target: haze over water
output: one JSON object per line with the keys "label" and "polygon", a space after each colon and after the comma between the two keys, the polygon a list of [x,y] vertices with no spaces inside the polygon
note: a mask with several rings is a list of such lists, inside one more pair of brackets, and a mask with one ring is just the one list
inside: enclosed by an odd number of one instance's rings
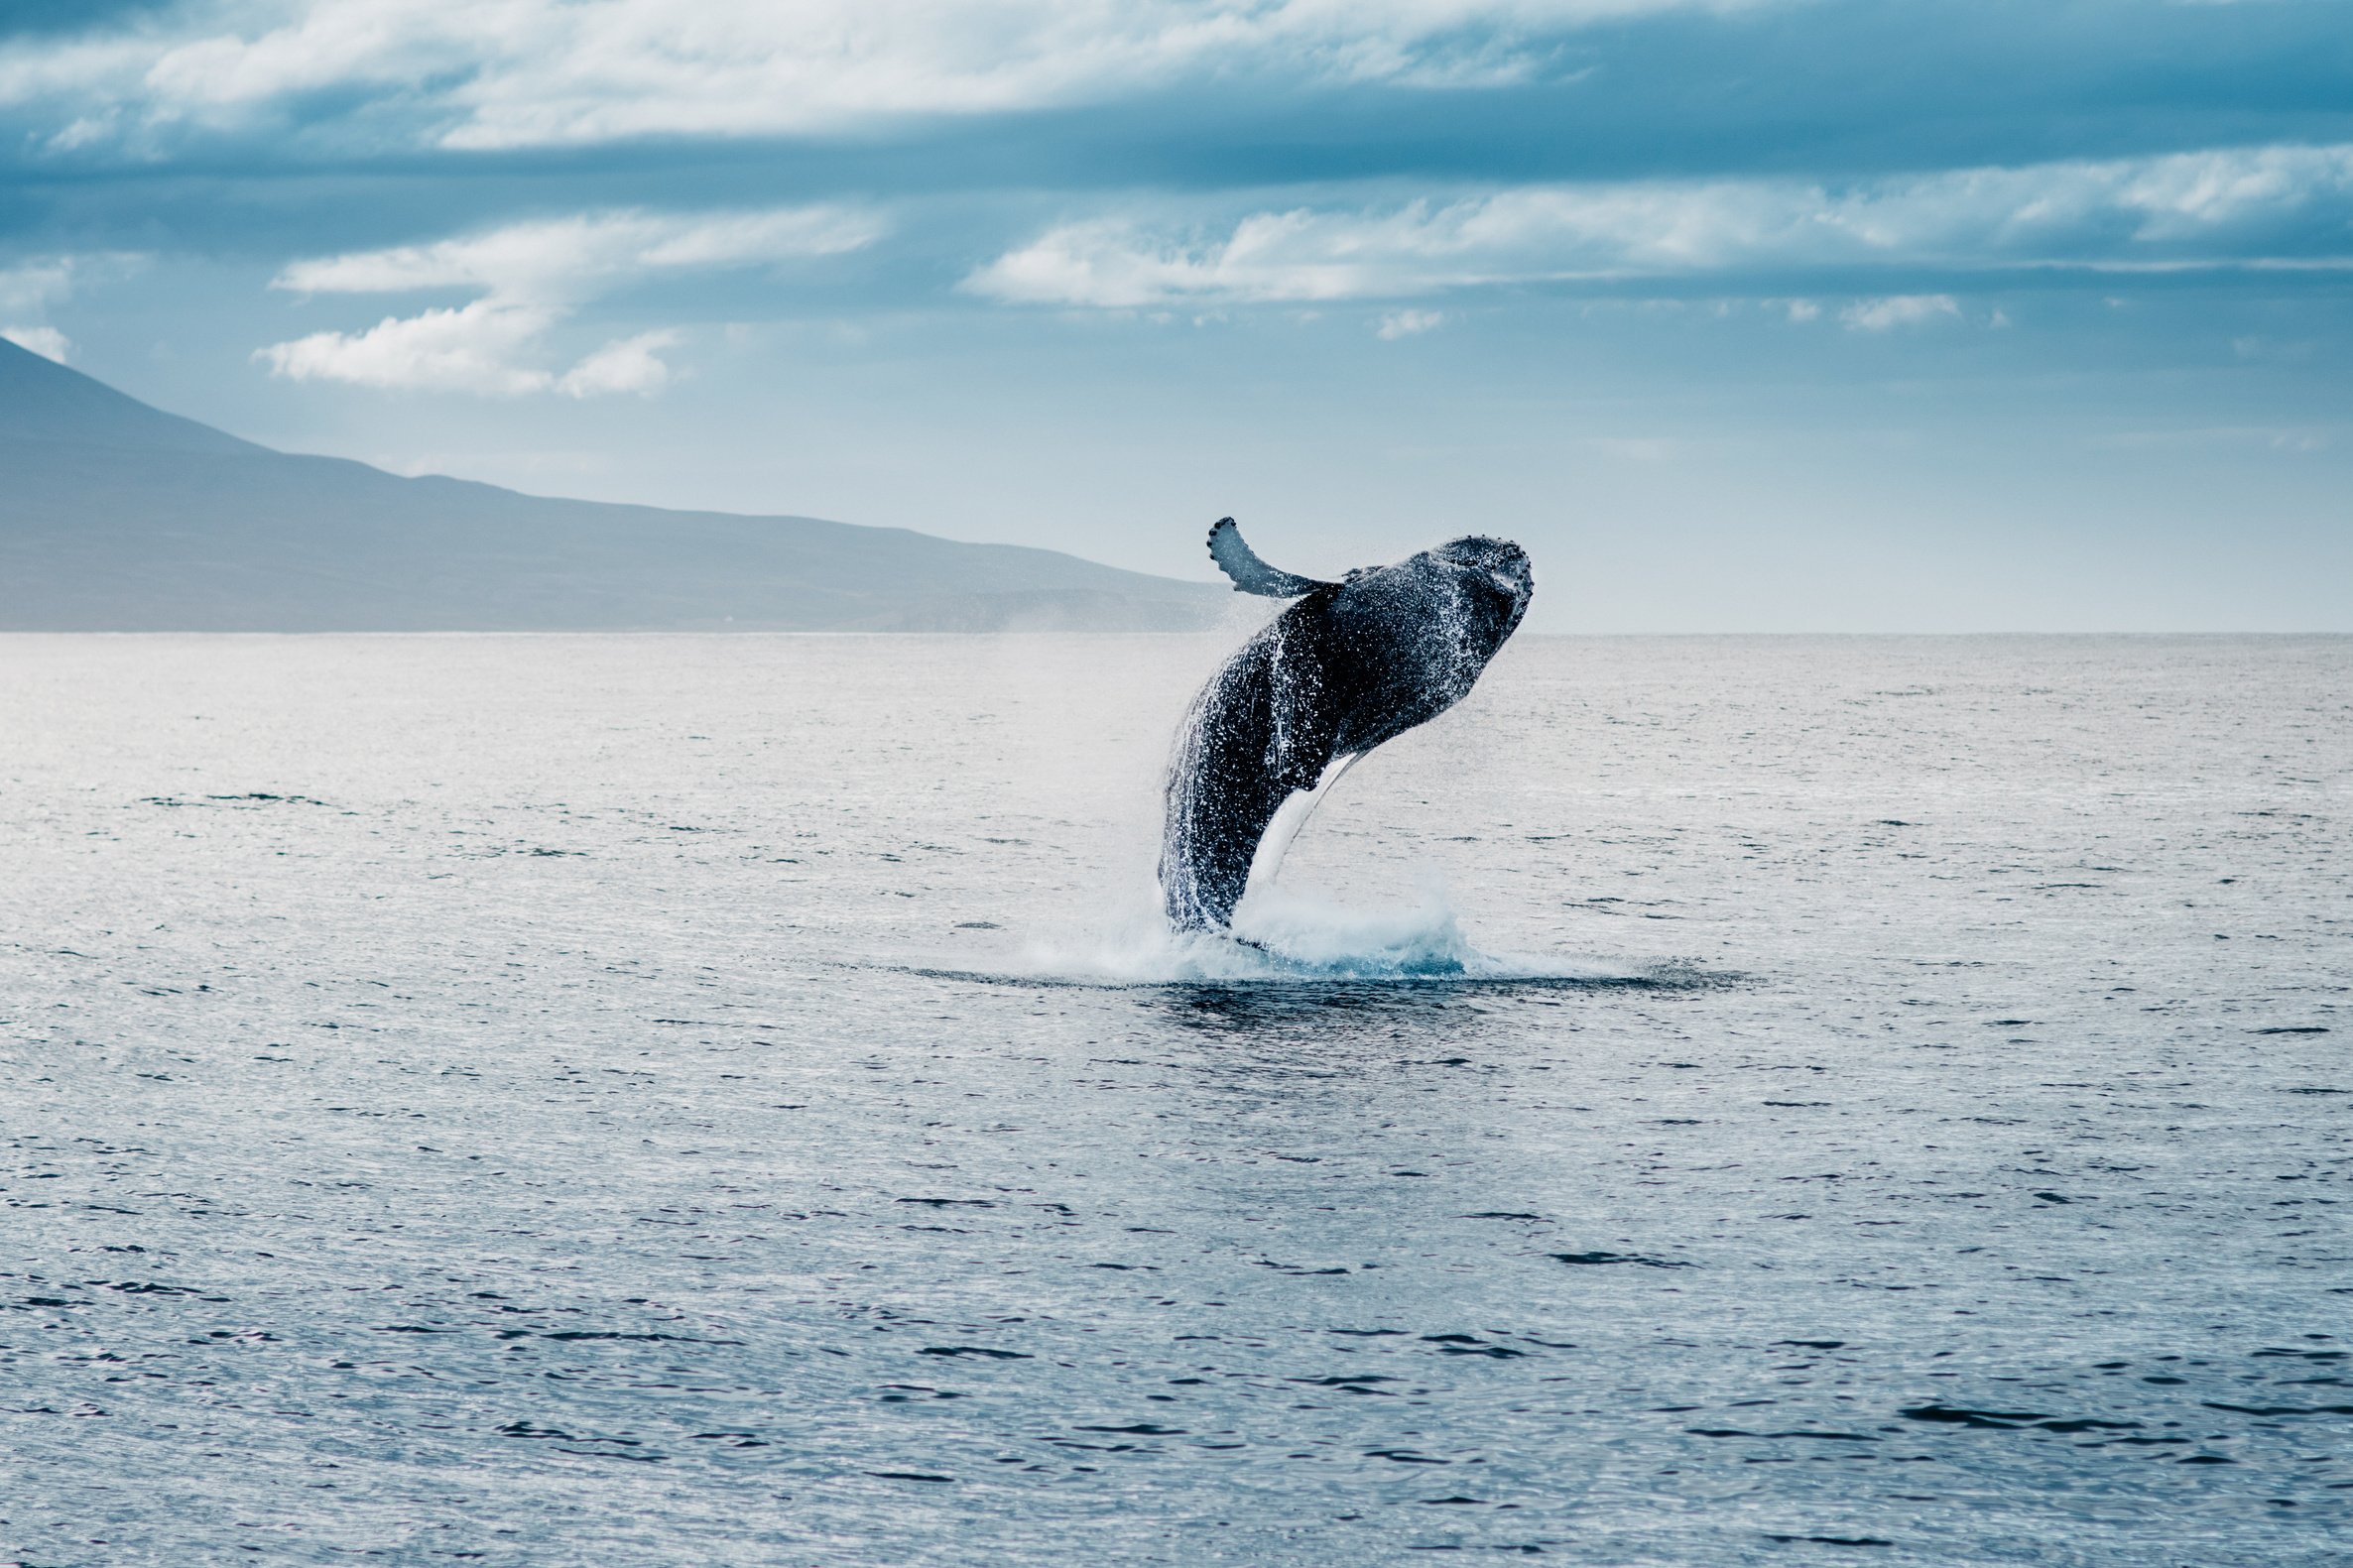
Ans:
{"label": "haze over water", "polygon": [[1367,758],[1315,812],[1251,919],[1273,953],[1170,945],[1151,926],[1156,772],[1183,702],[1230,638],[0,638],[0,1556],[35,1562],[1349,1563],[1498,1549],[1595,1563],[2340,1563],[2353,1507],[2353,639],[1518,639],[1459,710]]}

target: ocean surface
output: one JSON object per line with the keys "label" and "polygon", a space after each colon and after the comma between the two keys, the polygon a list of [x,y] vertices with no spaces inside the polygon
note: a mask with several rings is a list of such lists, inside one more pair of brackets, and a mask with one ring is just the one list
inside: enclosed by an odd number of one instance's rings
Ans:
{"label": "ocean surface", "polygon": [[0,638],[0,1562],[114,1563],[1347,1564],[1535,1553],[1586,1564],[2347,1564],[2353,1535],[2353,639],[1518,639],[1462,708],[1367,759],[1321,803],[1243,921],[1259,945],[1168,939],[1152,914],[1157,774],[1185,698],[1236,637]]}

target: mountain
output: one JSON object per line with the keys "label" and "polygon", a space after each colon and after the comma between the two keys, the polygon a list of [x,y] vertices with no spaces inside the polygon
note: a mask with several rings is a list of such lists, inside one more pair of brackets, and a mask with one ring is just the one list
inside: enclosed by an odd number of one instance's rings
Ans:
{"label": "mountain", "polygon": [[861,527],[801,517],[757,517],[543,498],[445,477],[404,478],[349,460],[280,453],[145,405],[87,377],[0,339],[0,631],[545,631],[577,630],[981,631],[1013,629],[1175,630],[1209,625],[1228,598],[1220,587],[1129,572],[1047,549],[957,543],[906,530]]}

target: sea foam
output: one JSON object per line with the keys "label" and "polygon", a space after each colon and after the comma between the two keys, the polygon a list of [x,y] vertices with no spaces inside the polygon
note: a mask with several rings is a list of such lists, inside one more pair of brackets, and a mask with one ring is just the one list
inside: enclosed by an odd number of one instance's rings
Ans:
{"label": "sea foam", "polygon": [[1441,889],[1431,887],[1412,905],[1356,908],[1269,883],[1254,889],[1238,907],[1230,933],[1176,932],[1154,910],[1138,910],[1063,930],[1039,933],[979,972],[966,962],[934,971],[996,981],[1118,987],[1199,983],[1477,982],[1611,983],[1643,979],[1636,970],[1602,960],[1485,951],[1473,942]]}

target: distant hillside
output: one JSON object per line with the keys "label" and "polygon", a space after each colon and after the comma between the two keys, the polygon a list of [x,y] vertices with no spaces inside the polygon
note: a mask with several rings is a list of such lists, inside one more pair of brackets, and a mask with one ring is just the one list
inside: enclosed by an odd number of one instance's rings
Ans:
{"label": "distant hillside", "polygon": [[0,339],[0,630],[217,631],[892,630],[1186,629],[1208,624],[1227,600],[1221,587],[1128,572],[1050,550],[952,542],[918,533],[791,517],[752,517],[542,498],[448,478],[401,478],[353,461],[279,453],[153,408]]}

